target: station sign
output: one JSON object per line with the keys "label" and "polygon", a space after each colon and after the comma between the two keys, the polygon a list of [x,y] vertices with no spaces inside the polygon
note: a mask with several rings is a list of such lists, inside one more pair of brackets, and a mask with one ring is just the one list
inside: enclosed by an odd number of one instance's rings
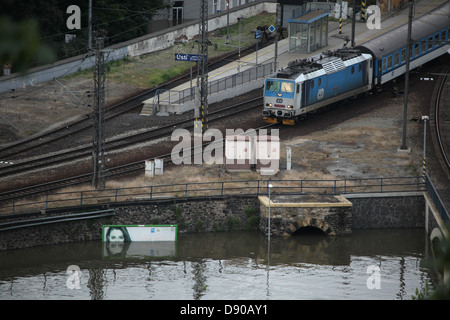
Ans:
{"label": "station sign", "polygon": [[[175,61],[181,61],[192,62],[196,62],[201,61],[203,57],[202,55],[192,54],[179,53],[175,53]],[[207,56],[205,56],[205,61],[207,61]]]}

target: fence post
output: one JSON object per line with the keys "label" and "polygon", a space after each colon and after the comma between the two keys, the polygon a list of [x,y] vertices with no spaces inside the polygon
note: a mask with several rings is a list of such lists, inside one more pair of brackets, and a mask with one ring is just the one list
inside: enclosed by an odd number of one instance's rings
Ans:
{"label": "fence post", "polygon": [[117,202],[118,188],[116,188],[115,197],[115,202]]}
{"label": "fence post", "polygon": [[223,196],[224,183],[222,180],[221,185],[221,196]]}
{"label": "fence post", "polygon": [[152,199],[152,195],[153,191],[151,190],[153,190],[153,186],[150,186],[150,201]]}
{"label": "fence post", "polygon": [[383,178],[380,178],[380,191],[382,194],[383,190]]}
{"label": "fence post", "polygon": [[187,198],[188,189],[188,185],[186,182],[185,187],[185,198]]}
{"label": "fence post", "polygon": [[303,180],[300,180],[301,184],[301,187],[300,194],[303,194]]}
{"label": "fence post", "polygon": [[257,195],[259,195],[260,179],[259,181],[258,179],[257,184]]}
{"label": "fence post", "polygon": [[337,181],[335,179],[334,181],[334,195],[336,195],[336,185]]}
{"label": "fence post", "polygon": [[45,210],[49,209],[48,208],[48,192],[46,195],[45,206]]}
{"label": "fence post", "polygon": [[83,192],[81,192],[80,195],[80,206],[82,206],[83,200]]}

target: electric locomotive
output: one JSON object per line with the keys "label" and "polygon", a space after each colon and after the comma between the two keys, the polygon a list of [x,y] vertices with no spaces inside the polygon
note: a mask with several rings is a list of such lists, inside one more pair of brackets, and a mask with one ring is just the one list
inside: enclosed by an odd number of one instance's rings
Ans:
{"label": "electric locomotive", "polygon": [[363,53],[359,50],[345,48],[334,51],[327,51],[307,59],[298,60],[290,62],[287,67],[277,72],[265,80],[264,91],[264,108],[263,112],[264,120],[269,123],[276,123],[281,122],[287,125],[292,125],[298,120],[299,116],[340,100],[355,96],[371,89],[372,65],[372,55]]}

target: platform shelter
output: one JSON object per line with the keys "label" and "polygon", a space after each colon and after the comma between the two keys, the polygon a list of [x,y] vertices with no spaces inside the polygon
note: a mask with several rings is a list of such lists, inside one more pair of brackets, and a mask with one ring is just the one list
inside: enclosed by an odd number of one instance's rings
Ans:
{"label": "platform shelter", "polygon": [[299,53],[301,54],[310,53],[328,45],[328,20],[329,12],[322,10],[310,10],[298,16],[288,19],[289,45],[289,53]]}

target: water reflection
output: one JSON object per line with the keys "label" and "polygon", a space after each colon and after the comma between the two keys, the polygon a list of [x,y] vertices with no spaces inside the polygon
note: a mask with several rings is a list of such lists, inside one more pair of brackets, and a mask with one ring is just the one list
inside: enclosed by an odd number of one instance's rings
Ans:
{"label": "water reflection", "polygon": [[[424,230],[409,230],[375,230],[354,232],[351,236],[339,237],[329,237],[318,235],[293,237],[289,239],[271,238],[270,245],[265,237],[258,233],[234,233],[180,234],[177,242],[157,243],[135,243],[107,244],[98,241],[0,252],[0,299],[410,299],[416,288],[422,288],[429,279],[427,272],[419,266],[425,252]],[[70,290],[67,286],[68,276],[66,272],[69,265],[77,265],[81,270],[81,290]],[[369,290],[366,283],[371,275],[366,272],[369,265],[375,265],[380,268],[381,290]]]}

